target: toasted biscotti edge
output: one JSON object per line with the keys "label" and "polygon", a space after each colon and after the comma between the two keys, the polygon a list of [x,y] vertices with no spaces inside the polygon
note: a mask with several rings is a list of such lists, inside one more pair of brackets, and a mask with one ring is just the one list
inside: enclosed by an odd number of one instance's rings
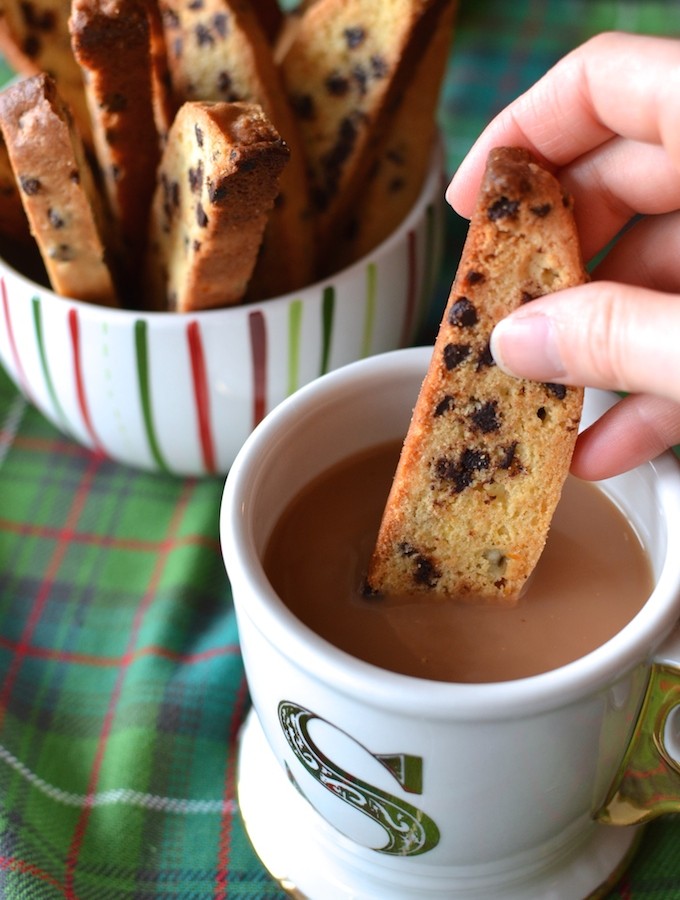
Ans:
{"label": "toasted biscotti edge", "polygon": [[489,338],[495,323],[515,308],[551,291],[587,281],[569,199],[564,197],[558,182],[524,150],[500,147],[492,153],[428,369],[406,438],[367,576],[368,589],[377,593],[423,592],[475,602],[515,604],[542,551],[573,453],[582,404],[583,390],[511,378],[496,367],[489,351]]}

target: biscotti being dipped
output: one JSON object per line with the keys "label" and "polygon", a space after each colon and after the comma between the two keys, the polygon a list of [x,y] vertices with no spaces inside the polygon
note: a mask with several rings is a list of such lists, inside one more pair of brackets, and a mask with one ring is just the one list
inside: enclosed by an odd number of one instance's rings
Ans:
{"label": "biscotti being dipped", "polygon": [[367,576],[368,589],[381,594],[426,592],[473,602],[514,604],[540,556],[571,460],[582,407],[583,389],[512,378],[496,367],[488,347],[493,326],[515,308],[547,293],[587,281],[569,199],[565,197],[557,180],[524,149],[501,147],[491,152],[481,190],[429,366],[406,437]]}

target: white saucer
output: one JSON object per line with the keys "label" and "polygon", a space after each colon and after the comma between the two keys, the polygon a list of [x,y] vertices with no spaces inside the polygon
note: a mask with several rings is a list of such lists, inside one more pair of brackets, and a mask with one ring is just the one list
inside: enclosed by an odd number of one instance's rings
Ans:
{"label": "white saucer", "polygon": [[562,853],[548,860],[545,865],[520,868],[513,872],[512,878],[475,867],[469,870],[461,867],[429,867],[397,872],[381,863],[380,854],[369,855],[331,827],[295,788],[270,749],[255,713],[251,710],[241,731],[238,764],[238,799],[246,830],[255,850],[265,867],[282,888],[301,900],[475,900],[578,900],[603,897],[610,891],[623,872],[639,842],[641,828],[622,828],[594,825],[585,841],[576,842],[570,853]]}

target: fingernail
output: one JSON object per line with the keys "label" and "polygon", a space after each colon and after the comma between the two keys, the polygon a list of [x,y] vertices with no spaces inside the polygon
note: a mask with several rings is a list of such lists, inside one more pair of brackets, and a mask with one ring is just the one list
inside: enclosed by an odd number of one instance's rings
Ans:
{"label": "fingernail", "polygon": [[512,375],[538,380],[548,380],[564,377],[567,373],[560,356],[554,322],[546,316],[538,314],[532,315],[510,316],[500,321],[493,330],[490,345],[491,352],[496,363],[504,371]]}

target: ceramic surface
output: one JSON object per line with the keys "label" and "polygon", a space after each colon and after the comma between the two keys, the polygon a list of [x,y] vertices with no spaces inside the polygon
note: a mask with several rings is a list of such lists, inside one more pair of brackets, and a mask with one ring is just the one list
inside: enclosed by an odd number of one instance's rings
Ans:
{"label": "ceramic surface", "polygon": [[[495,684],[453,684],[430,682],[380,670],[329,645],[297,620],[274,593],[259,563],[268,537],[283,509],[301,487],[338,460],[371,445],[403,435],[431,353],[431,347],[385,354],[354,364],[315,382],[282,404],[247,441],[227,479],[220,523],[225,559],[232,586],[247,677],[257,719],[278,776],[324,825],[309,825],[318,835],[314,870],[329,883],[305,885],[302,870],[285,874],[312,899],[381,897],[360,884],[382,885],[383,896],[401,897],[394,885],[420,885],[421,896],[582,898],[596,890],[629,851],[630,840],[594,820],[617,777],[650,681],[655,652],[678,671],[680,657],[668,640],[680,612],[680,559],[673,549],[680,541],[680,469],[671,453],[600,486],[627,513],[649,553],[657,586],[639,614],[611,640],[581,659],[539,676]],[[301,803],[281,809],[291,792],[273,790],[263,767],[261,787],[272,809],[250,805],[248,827],[256,842],[267,831],[262,816],[295,817]],[[584,426],[610,406],[616,397],[602,391],[586,392]],[[352,871],[352,893],[334,892],[337,871]],[[680,778],[666,780],[679,810]],[[676,710],[680,703],[672,694],[669,706]]]}

